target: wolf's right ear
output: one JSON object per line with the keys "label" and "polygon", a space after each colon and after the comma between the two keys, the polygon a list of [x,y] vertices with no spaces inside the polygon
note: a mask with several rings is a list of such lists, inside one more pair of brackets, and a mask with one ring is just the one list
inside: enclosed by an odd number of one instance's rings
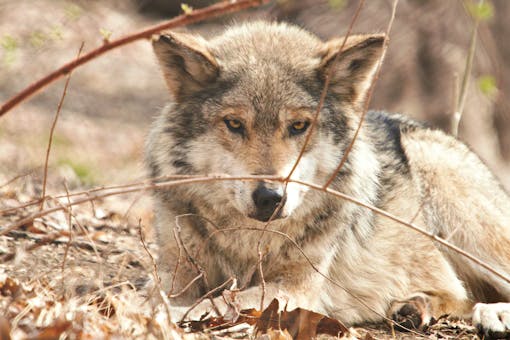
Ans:
{"label": "wolf's right ear", "polygon": [[213,55],[209,52],[206,41],[200,37],[182,33],[169,32],[153,37],[152,42],[154,50],[165,77],[166,82],[172,95],[177,102],[181,101],[184,97],[188,96],[205,87],[216,79],[219,73],[219,67]]}
{"label": "wolf's right ear", "polygon": [[368,90],[378,64],[381,60],[382,56],[385,37],[381,34],[375,34],[373,35],[357,35],[349,36],[345,44],[342,48],[344,38],[335,39],[325,43],[321,51],[321,63],[319,69],[319,76],[324,82],[326,75],[330,75],[330,90],[344,100],[352,103],[356,105],[360,105],[366,97]]}

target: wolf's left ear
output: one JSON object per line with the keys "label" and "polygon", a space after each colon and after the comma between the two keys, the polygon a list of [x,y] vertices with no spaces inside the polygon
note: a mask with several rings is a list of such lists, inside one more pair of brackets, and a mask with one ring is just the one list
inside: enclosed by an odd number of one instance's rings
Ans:
{"label": "wolf's left ear", "polygon": [[179,102],[185,97],[189,96],[210,84],[216,79],[219,73],[219,68],[216,60],[212,54],[208,51],[207,42],[203,38],[183,33],[170,32],[153,37],[152,42],[154,50],[164,74],[169,90],[176,101]]}
{"label": "wolf's left ear", "polygon": [[340,51],[344,38],[335,39],[325,43],[321,52],[322,59],[319,68],[319,76],[324,81],[326,76],[330,71],[330,82],[329,91],[339,96],[346,101],[359,105],[362,103],[366,95],[378,64],[382,56],[384,37],[383,33],[375,35],[355,35],[348,38],[342,50]]}

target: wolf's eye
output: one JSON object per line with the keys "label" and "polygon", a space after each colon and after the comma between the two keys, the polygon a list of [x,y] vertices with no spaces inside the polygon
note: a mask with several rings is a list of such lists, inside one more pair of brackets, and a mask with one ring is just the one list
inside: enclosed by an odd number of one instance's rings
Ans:
{"label": "wolf's eye", "polygon": [[225,118],[224,121],[228,129],[233,132],[238,133],[242,133],[244,129],[243,125],[240,120],[235,119]]}
{"label": "wolf's eye", "polygon": [[289,127],[289,133],[292,135],[297,135],[301,134],[305,132],[309,126],[310,123],[307,121],[294,121]]}

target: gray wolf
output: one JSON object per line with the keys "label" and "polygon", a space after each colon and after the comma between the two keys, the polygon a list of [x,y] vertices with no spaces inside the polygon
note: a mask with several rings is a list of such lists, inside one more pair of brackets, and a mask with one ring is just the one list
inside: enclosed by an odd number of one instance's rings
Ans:
{"label": "gray wolf", "polygon": [[[297,306],[329,315],[350,325],[392,318],[405,327],[421,327],[444,313],[473,318],[489,335],[502,335],[510,329],[510,299],[510,284],[462,256],[399,224],[358,205],[296,183],[236,180],[184,185],[157,189],[154,194],[156,234],[160,249],[158,265],[164,289],[171,294],[182,291],[197,275],[196,265],[206,274],[208,286],[200,279],[170,301],[177,306],[189,306],[207,291],[234,276],[242,290],[236,294],[236,302],[242,307],[259,307],[262,293],[257,244],[261,243],[266,306],[274,297],[286,299],[290,308]],[[330,86],[317,122],[301,160],[291,178],[322,185],[327,181],[344,155],[358,125],[367,91],[382,53],[384,35],[357,35],[349,37],[342,50],[342,38],[324,42],[302,29],[286,24],[255,22],[232,27],[213,39],[206,40],[200,36],[174,32],[162,34],[153,39],[153,45],[171,96],[171,101],[154,123],[147,142],[146,161],[152,178],[175,174],[205,174],[287,176],[298,157],[311,124],[328,73],[331,68]],[[369,111],[350,153],[330,187],[421,226],[473,254],[499,271],[510,274],[510,199],[480,159],[455,138],[400,116]],[[177,244],[174,231],[178,225],[184,250]],[[270,219],[268,229],[286,234],[288,238],[270,232],[260,233]],[[298,245],[318,270],[314,269],[290,239]],[[220,309],[227,307],[221,296],[215,299]],[[210,301],[203,301],[198,310],[210,308]]]}

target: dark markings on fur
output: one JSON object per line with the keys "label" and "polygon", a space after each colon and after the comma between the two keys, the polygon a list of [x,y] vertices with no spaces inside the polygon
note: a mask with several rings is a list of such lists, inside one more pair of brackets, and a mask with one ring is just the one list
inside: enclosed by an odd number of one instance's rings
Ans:
{"label": "dark markings on fur", "polygon": [[312,244],[316,240],[335,231],[331,229],[337,229],[337,226],[333,223],[328,223],[331,218],[334,217],[337,212],[337,207],[332,204],[327,204],[324,210],[317,211],[312,213],[311,216],[314,216],[312,221],[305,224],[304,229],[301,236],[295,239],[295,242],[301,247],[307,244]]}
{"label": "dark markings on fur", "polygon": [[150,172],[151,179],[152,178],[156,178],[161,176],[162,175],[160,166],[157,163],[152,157],[147,157],[146,161],[148,165]]}
{"label": "dark markings on fur", "polygon": [[[190,220],[190,224],[193,228],[200,236],[200,237],[204,239],[208,237],[209,236],[209,232],[205,224],[206,222],[198,216],[189,216],[191,217],[187,217],[192,220]],[[198,215],[199,211],[191,202],[187,202],[186,209],[187,213],[191,214],[195,214]]]}
{"label": "dark markings on fur", "polygon": [[[166,116],[166,126],[163,133],[173,137],[174,143],[168,151],[171,157],[169,158],[177,174],[193,174],[195,172],[191,164],[187,159],[188,147],[188,142],[192,140],[196,140],[210,128],[210,122],[204,115],[204,105],[212,106],[210,102],[219,102],[224,94],[233,86],[233,81],[218,81],[213,84],[195,93],[180,104],[176,103],[172,113]],[[152,170],[152,175],[162,176],[160,169],[151,166],[150,161],[149,164]]]}
{"label": "dark markings on fur", "polygon": [[165,132],[171,134],[176,140],[176,144],[183,144],[190,140],[194,140],[208,130],[210,123],[204,116],[204,105],[211,106],[211,101],[220,102],[223,95],[234,85],[232,81],[228,80],[220,80],[201,90],[183,99],[181,104],[176,104],[174,111],[178,111],[167,116],[167,127]]}
{"label": "dark markings on fur", "polygon": [[353,72],[362,68],[366,64],[366,60],[360,59],[356,59],[352,61],[351,62],[348,68],[349,70],[349,71]]}
{"label": "dark markings on fur", "polygon": [[380,178],[380,195],[384,196],[386,192],[390,192],[393,187],[399,184],[394,181],[400,177],[394,175],[397,174],[408,176],[410,175],[407,157],[401,145],[401,140],[402,130],[416,128],[418,124],[406,120],[400,116],[388,115],[382,112],[373,111],[369,111],[366,118],[366,123],[368,127],[370,137],[376,149],[376,154],[381,165]]}
{"label": "dark markings on fur", "polygon": [[[346,139],[348,132],[347,116],[339,107],[343,100],[334,94],[328,93],[328,94],[322,108],[321,115],[322,128],[327,132],[328,136],[332,136],[335,144],[344,144],[339,146],[342,151],[347,144]],[[323,88],[323,84],[316,79],[310,80],[312,79],[301,78],[296,84],[302,89],[318,101],[321,95]]]}
{"label": "dark markings on fur", "polygon": [[[359,245],[365,248],[367,243],[367,237],[366,232],[372,232],[374,225],[374,214],[366,209],[361,208],[357,208],[353,214],[351,215],[349,227],[352,234],[356,239]],[[361,220],[365,228],[364,233],[362,233],[359,227]],[[374,202],[371,204],[376,205],[376,203]]]}
{"label": "dark markings on fur", "polygon": [[178,172],[181,172],[190,173],[192,169],[191,164],[186,161],[182,159],[174,159],[172,163],[174,167],[179,169]]}

